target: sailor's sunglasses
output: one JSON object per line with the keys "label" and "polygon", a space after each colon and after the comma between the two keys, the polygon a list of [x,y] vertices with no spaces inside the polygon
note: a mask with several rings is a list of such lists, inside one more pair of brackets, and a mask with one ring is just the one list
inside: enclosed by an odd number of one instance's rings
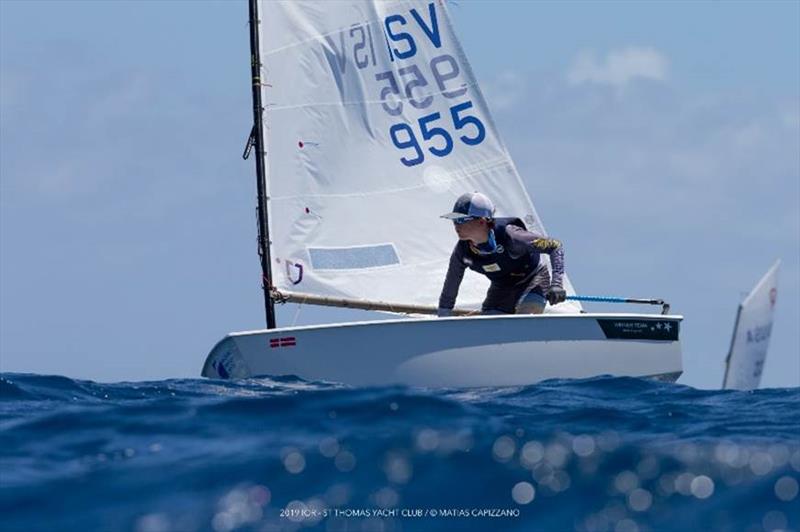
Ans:
{"label": "sailor's sunglasses", "polygon": [[477,217],[471,216],[465,216],[465,217],[453,219],[453,223],[458,226],[458,225],[462,225],[471,221],[477,219]]}

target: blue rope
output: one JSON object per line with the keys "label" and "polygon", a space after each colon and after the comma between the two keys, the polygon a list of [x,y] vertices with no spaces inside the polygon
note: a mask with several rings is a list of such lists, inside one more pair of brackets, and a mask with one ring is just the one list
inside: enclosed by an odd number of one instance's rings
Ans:
{"label": "blue rope", "polygon": [[603,296],[583,296],[575,295],[573,296],[567,296],[566,299],[569,300],[591,302],[601,302],[620,303],[624,303],[628,302],[628,299],[619,297]]}
{"label": "blue rope", "polygon": [[567,296],[566,299],[569,300],[591,302],[624,303],[635,304],[639,304],[662,305],[662,314],[668,314],[671,305],[660,299],[647,299],[627,298],[607,296],[585,296],[575,295],[573,296]]}

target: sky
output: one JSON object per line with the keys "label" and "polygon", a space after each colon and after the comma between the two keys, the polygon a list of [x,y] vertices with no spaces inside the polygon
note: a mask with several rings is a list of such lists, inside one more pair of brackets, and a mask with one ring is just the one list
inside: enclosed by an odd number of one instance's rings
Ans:
{"label": "sky", "polygon": [[[251,123],[246,2],[0,1],[0,370],[110,381],[197,377],[208,350],[228,332],[264,328],[263,305],[256,248],[254,168],[240,158]],[[800,2],[485,2],[450,2],[456,30],[508,148],[550,234],[564,242],[567,271],[580,293],[664,298],[683,316],[684,385],[719,388],[738,304],[777,258],[782,260],[775,323],[761,386],[800,386]],[[279,306],[278,325],[325,323],[382,317],[364,312],[291,306]],[[592,307],[606,311],[642,309]]]}

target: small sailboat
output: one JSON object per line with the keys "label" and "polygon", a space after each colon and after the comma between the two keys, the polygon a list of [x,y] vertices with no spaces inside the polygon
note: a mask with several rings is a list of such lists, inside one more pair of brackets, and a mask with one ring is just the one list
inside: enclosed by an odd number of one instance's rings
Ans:
{"label": "small sailboat", "polygon": [[[420,317],[434,313],[456,237],[451,225],[438,218],[462,192],[481,191],[495,201],[498,216],[518,216],[528,228],[547,234],[532,201],[500,137],[453,27],[444,0],[249,1],[254,126],[244,156],[255,152],[258,195],[259,253],[261,260],[267,329],[228,334],[209,353],[201,374],[213,378],[239,378],[281,374],[360,385],[399,383],[427,386],[480,386],[529,384],[548,378],[578,378],[604,374],[676,379],[682,372],[679,332],[682,316],[662,314],[586,313],[575,299],[550,307],[541,315],[477,316],[488,285],[485,277],[468,272],[459,292],[456,316],[445,318]],[[382,321],[276,328],[274,305],[285,301],[392,312],[400,318]],[[564,279],[566,292],[577,299],[568,277]]]}
{"label": "small sailboat", "polygon": [[767,354],[773,324],[774,310],[777,299],[777,280],[780,261],[776,261],[750,292],[738,307],[730,348],[726,360],[726,366],[722,389],[752,390],[758,388]]}

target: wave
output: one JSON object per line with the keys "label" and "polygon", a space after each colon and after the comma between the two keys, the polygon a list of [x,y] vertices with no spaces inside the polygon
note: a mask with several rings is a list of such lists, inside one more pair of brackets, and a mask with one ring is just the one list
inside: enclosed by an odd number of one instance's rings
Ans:
{"label": "wave", "polygon": [[[254,530],[317,527],[327,530],[487,529],[666,530],[740,528],[741,523],[755,523],[762,528],[798,528],[798,480],[800,476],[800,390],[773,389],[744,392],[705,390],[635,378],[600,377],[576,380],[550,380],[532,386],[470,389],[423,389],[400,386],[358,388],[282,375],[237,381],[186,379],[105,384],[63,377],[5,373],[0,376],[0,467],[0,508],[10,529]],[[348,509],[377,510],[501,508],[517,515],[490,517],[335,516],[313,517],[311,510]]]}

